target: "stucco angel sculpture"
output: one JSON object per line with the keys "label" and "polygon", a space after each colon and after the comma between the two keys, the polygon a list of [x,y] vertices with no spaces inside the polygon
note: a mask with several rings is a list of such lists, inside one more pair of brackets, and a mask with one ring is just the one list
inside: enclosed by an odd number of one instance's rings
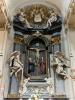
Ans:
{"label": "stucco angel sculpture", "polygon": [[22,73],[21,76],[22,81],[23,79],[23,65],[20,60],[20,52],[19,51],[16,51],[12,52],[9,58],[9,64],[11,72],[10,71],[10,76],[14,75],[13,74],[17,77],[18,73],[21,72]]}
{"label": "stucco angel sculpture", "polygon": [[[56,51],[58,52],[55,52],[54,56],[54,60],[56,67],[56,73],[62,76],[63,76],[64,79],[68,78],[69,76],[65,70],[64,69],[65,67],[69,67],[68,66],[66,61],[69,61],[65,56],[63,53]],[[65,64],[65,62],[66,62],[66,63]]]}

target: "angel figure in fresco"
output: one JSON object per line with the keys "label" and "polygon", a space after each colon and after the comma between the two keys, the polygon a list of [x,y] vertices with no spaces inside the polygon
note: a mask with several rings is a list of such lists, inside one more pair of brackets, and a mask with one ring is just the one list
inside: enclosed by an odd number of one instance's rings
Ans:
{"label": "angel figure in fresco", "polygon": [[46,64],[43,57],[42,56],[40,61],[39,61],[40,73],[41,74],[45,74],[46,72]]}
{"label": "angel figure in fresco", "polygon": [[13,74],[17,77],[18,74],[21,70],[22,75],[21,73],[21,80],[23,80],[23,65],[20,60],[20,52],[18,51],[13,51],[15,52],[11,53],[9,60],[10,67],[11,73],[10,71],[10,76],[14,75]]}
{"label": "angel figure in fresco", "polygon": [[47,27],[51,27],[53,22],[56,21],[57,21],[57,17],[54,11],[52,9],[50,12],[50,17],[47,22]]}
{"label": "angel figure in fresco", "polygon": [[65,70],[64,71],[64,67],[67,67],[68,66],[64,63],[67,59],[68,60],[61,52],[56,52],[54,56],[54,60],[56,65],[56,73],[58,73],[58,74],[63,76],[64,78],[64,79],[69,77],[69,76]]}

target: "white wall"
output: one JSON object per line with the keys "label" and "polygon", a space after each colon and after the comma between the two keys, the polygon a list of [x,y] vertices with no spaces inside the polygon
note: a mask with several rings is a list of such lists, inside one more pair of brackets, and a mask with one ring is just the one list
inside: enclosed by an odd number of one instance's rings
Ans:
{"label": "white wall", "polygon": [[[69,30],[68,37],[69,35],[69,44],[68,44],[70,48],[70,56],[69,54],[71,61],[71,66],[70,64],[71,69],[75,69],[75,30]],[[71,90],[70,91],[69,89],[72,100],[74,100],[75,98],[75,79],[74,81],[71,77],[70,82],[71,86]],[[71,76],[71,72],[70,70],[70,74]]]}
{"label": "white wall", "polygon": [[63,7],[62,11],[64,18],[65,16],[66,14],[67,16],[68,9],[70,4],[72,0],[61,0]]}
{"label": "white wall", "polygon": [[[13,50],[13,33],[8,34],[10,33],[8,33],[6,43],[5,54],[3,66],[4,66],[4,81],[5,85],[4,92],[4,97],[6,97],[8,92],[9,84],[9,80],[10,82],[9,78],[10,74],[9,76],[9,66],[7,62],[8,57],[9,59],[10,54]],[[6,85],[6,83],[7,83],[7,84]]]}
{"label": "white wall", "polygon": [[3,96],[4,84],[2,81],[3,77],[3,64],[4,54],[3,56],[4,49],[5,39],[7,36],[5,31],[0,31],[0,54],[1,52],[2,56],[0,56],[0,77],[1,75],[0,80],[0,98],[4,97]]}
{"label": "white wall", "polygon": [[2,55],[4,56],[0,56],[0,68],[2,75],[1,79],[0,80],[0,87],[2,90],[1,92],[0,90],[1,94],[0,92],[0,97],[5,96],[3,97],[7,97],[8,90],[9,84],[9,68],[7,62],[8,57],[10,54],[10,53],[13,49],[13,35],[8,33],[7,31],[1,31],[0,34],[0,39],[1,37],[0,44],[0,53],[4,54]]}

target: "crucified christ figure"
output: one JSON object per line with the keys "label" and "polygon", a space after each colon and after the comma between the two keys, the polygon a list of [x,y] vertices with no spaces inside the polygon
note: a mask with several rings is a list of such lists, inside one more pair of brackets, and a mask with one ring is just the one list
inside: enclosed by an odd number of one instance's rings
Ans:
{"label": "crucified christ figure", "polygon": [[36,52],[36,63],[38,64],[40,56],[40,52],[43,51],[45,51],[45,49],[33,48],[28,48],[31,50]]}

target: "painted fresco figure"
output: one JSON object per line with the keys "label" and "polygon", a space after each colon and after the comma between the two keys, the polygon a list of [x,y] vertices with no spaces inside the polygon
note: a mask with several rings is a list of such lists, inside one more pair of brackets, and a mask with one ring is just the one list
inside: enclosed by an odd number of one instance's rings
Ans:
{"label": "painted fresco figure", "polygon": [[39,63],[40,73],[41,74],[45,74],[46,72],[46,64],[42,56],[41,59]]}
{"label": "painted fresco figure", "polygon": [[28,74],[34,75],[35,69],[35,64],[32,60],[32,58],[27,59],[29,60],[28,63]]}

